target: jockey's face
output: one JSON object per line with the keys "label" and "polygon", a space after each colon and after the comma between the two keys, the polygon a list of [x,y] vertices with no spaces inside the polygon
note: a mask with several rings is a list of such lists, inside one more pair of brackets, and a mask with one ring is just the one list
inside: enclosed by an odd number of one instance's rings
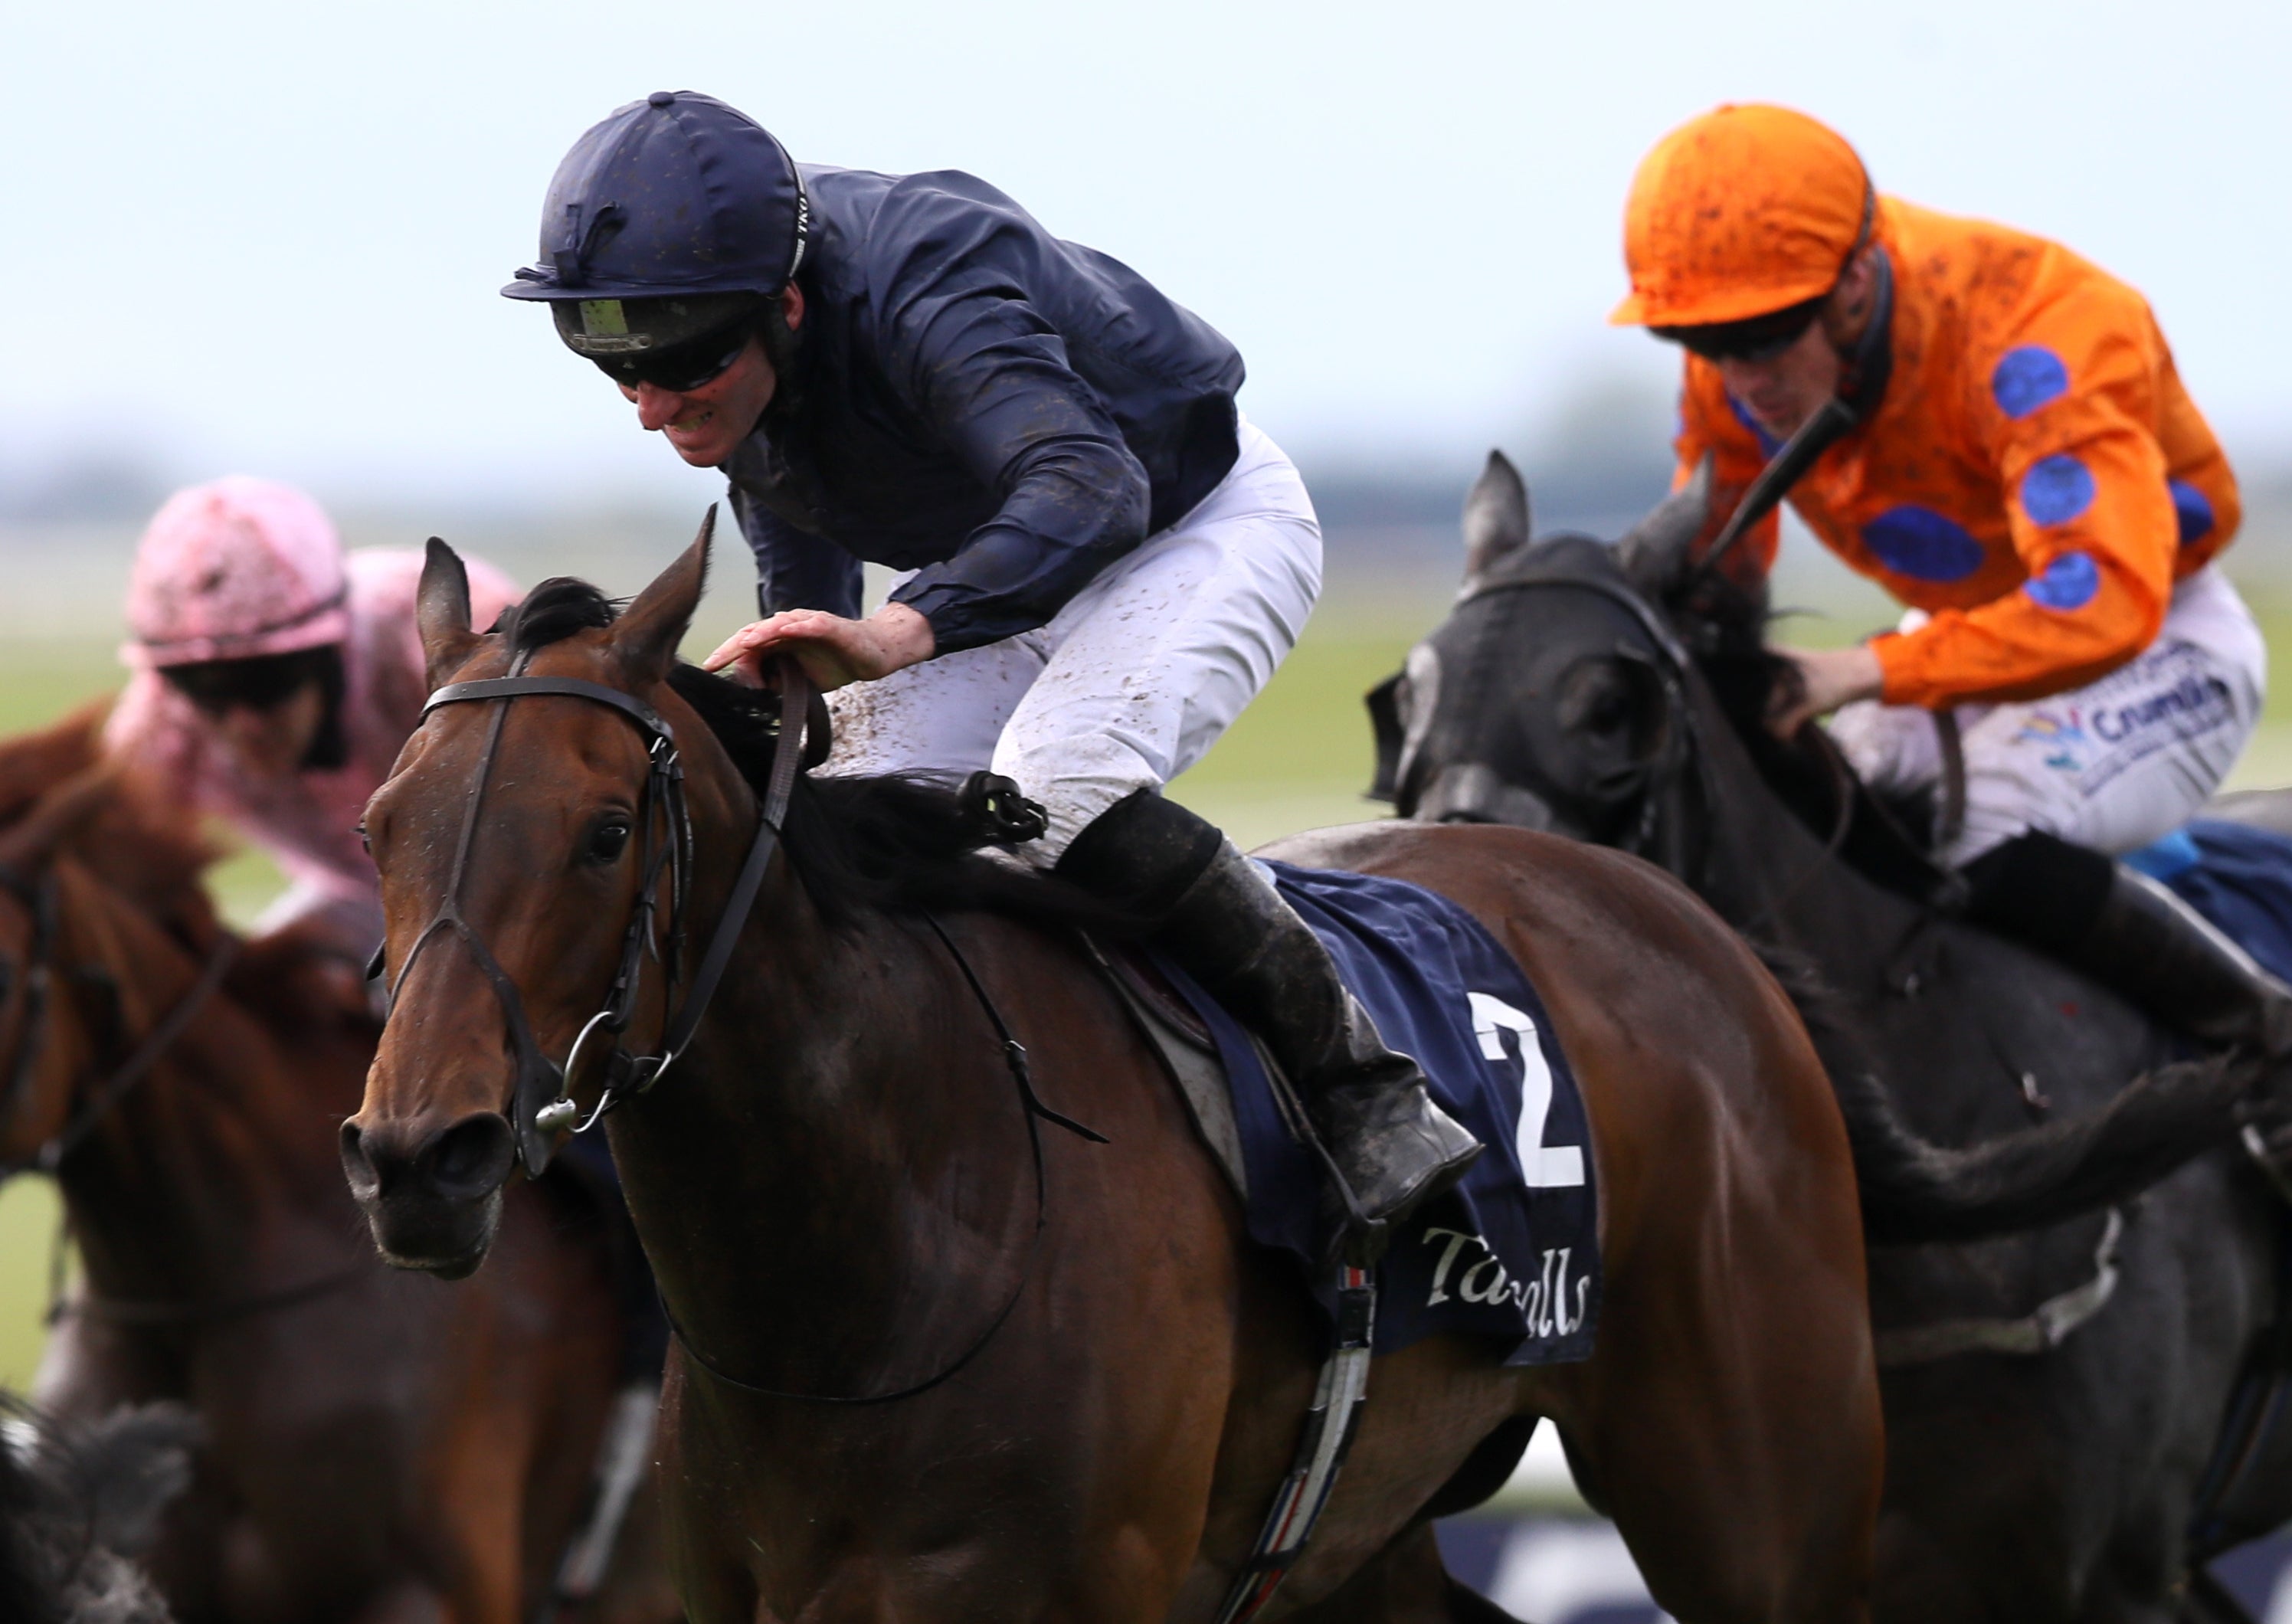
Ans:
{"label": "jockey's face", "polygon": [[1773,437],[1785,440],[1836,392],[1841,377],[1841,358],[1822,322],[1817,320],[1779,354],[1755,360],[1727,357],[1715,362],[1729,393]]}
{"label": "jockey's face", "polygon": [[[753,337],[728,368],[704,384],[690,390],[672,391],[650,383],[620,386],[623,396],[637,407],[641,424],[646,431],[663,432],[682,460],[696,467],[719,467],[754,429],[776,392],[778,376],[760,338]],[[801,324],[803,303],[801,291],[791,286],[781,297],[790,329]]]}
{"label": "jockey's face", "polygon": [[1860,339],[1874,311],[1877,284],[1876,251],[1866,249],[1851,260],[1819,317],[1791,344],[1775,355],[1756,360],[1723,358],[1715,360],[1728,392],[1773,437],[1786,440],[1839,390],[1844,355]]}
{"label": "jockey's face", "polygon": [[319,681],[307,681],[276,703],[262,706],[237,702],[219,710],[202,708],[201,715],[244,774],[255,779],[276,779],[295,772],[311,752],[326,716],[326,694]]}

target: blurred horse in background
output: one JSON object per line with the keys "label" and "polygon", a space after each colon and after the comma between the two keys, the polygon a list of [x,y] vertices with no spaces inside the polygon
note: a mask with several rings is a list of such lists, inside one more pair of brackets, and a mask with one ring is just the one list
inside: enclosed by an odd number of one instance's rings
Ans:
{"label": "blurred horse in background", "polygon": [[[61,1303],[37,1389],[44,1407],[87,1424],[123,1404],[172,1399],[190,1408],[204,1429],[190,1488],[164,1518],[149,1567],[183,1623],[317,1618],[504,1624],[544,1615],[559,1558],[581,1522],[621,1368],[622,1322],[597,1217],[561,1189],[537,1186],[510,1204],[500,1257],[486,1279],[456,1294],[376,1265],[341,1184],[334,1135],[358,1099],[377,1030],[354,978],[291,935],[242,943],[220,925],[199,881],[212,855],[184,811],[141,795],[131,766],[99,760],[100,707],[0,748],[0,1165],[55,1175],[85,1280]],[[677,1612],[641,1537],[616,1586],[587,1617],[653,1624]]]}

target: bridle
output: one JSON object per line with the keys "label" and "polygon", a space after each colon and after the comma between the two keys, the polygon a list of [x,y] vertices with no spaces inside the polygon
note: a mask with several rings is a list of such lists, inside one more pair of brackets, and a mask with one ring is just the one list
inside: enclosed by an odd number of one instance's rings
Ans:
{"label": "bridle", "polygon": [[[64,1125],[27,1157],[0,1163],[0,1180],[28,1171],[53,1172],[126,1097],[180,1038],[221,985],[241,944],[227,932],[218,936],[190,990],[155,1022],[126,1058],[91,1087],[73,1089],[78,1102]],[[0,1126],[12,1122],[28,1103],[50,1034],[55,981],[54,956],[61,938],[60,883],[53,865],[45,866],[35,879],[10,865],[0,865],[0,888],[17,897],[29,910],[35,925],[24,967],[26,1005],[4,1095],[0,1095]]]}
{"label": "bridle", "polygon": [[[1589,592],[1622,609],[1646,635],[1655,650],[1654,664],[1663,697],[1663,747],[1642,777],[1636,826],[1620,848],[1658,861],[1699,892],[1705,888],[1712,842],[1710,821],[1721,802],[1686,691],[1692,658],[1681,640],[1656,609],[1623,582],[1587,571],[1529,568],[1477,585],[1458,598],[1457,609],[1485,597],[1518,591],[1570,589]],[[1852,772],[1836,743],[1821,729],[1815,729],[1817,745],[1831,774],[1835,805],[1833,824],[1819,853],[1768,900],[1741,928],[1749,933],[1771,924],[1828,864],[1840,855],[1852,831],[1858,800]],[[1676,863],[1665,861],[1654,852],[1661,830],[1660,810],[1691,770],[1704,808],[1691,850],[1679,851]]]}
{"label": "bridle", "polygon": [[[448,704],[498,701],[467,796],[445,896],[388,985],[391,1003],[428,943],[447,931],[461,938],[492,987],[504,1014],[515,1068],[510,1114],[517,1153],[529,1176],[538,1176],[553,1153],[549,1135],[561,1127],[585,1133],[610,1111],[652,1087],[685,1052],[729,962],[779,837],[803,746],[810,684],[793,659],[780,662],[780,700],[772,765],[756,831],[731,892],[680,1006],[674,1002],[685,942],[693,837],[680,755],[672,730],[652,707],[624,691],[580,678],[525,675],[523,652],[507,676],[450,683],[430,695],[423,717]],[[545,1056],[534,1035],[517,987],[462,910],[462,897],[479,818],[511,704],[522,697],[568,697],[605,706],[629,718],[645,739],[649,766],[636,820],[642,831],[639,890],[625,931],[617,969],[602,1005],[583,1025],[561,1065]],[[655,1054],[632,1054],[619,1041],[634,1013],[644,962],[649,957],[661,966],[667,1017]],[[601,1030],[609,1041],[601,1098],[585,1120],[567,1091],[586,1045]],[[370,974],[386,970],[386,946],[376,953]],[[664,928],[660,894],[665,877],[669,895]]]}
{"label": "bridle", "polygon": [[[1586,570],[1530,567],[1475,583],[1457,598],[1451,615],[1481,600],[1533,590],[1575,590],[1591,593],[1623,610],[1647,637],[1656,652],[1653,660],[1645,660],[1634,650],[1624,652],[1652,667],[1662,696],[1661,742],[1654,759],[1638,771],[1638,809],[1634,826],[1619,846],[1638,855],[1650,856],[1662,832],[1660,809],[1691,768],[1707,805],[1715,804],[1692,708],[1685,697],[1690,656],[1663,617],[1624,583]],[[1686,866],[1680,877],[1692,884],[1699,882],[1708,844],[1707,831],[1694,855],[1680,854]],[[1494,811],[1493,796],[1506,789],[1519,790],[1485,770],[1481,796]],[[1474,806],[1460,804],[1453,808],[1477,816]],[[1498,816],[1481,820],[1507,821]]]}
{"label": "bridle", "polygon": [[[45,1044],[53,980],[52,961],[60,932],[59,882],[52,865],[44,868],[35,880],[11,865],[0,865],[0,887],[16,897],[31,917],[34,927],[22,968],[24,1005],[14,1064],[11,1069],[4,1095],[0,1095],[0,1122],[12,1122],[24,1107]],[[12,990],[0,981],[0,998]]]}
{"label": "bridle", "polygon": [[[469,946],[496,990],[515,1048],[518,1079],[512,1105],[520,1158],[537,1176],[550,1158],[545,1135],[574,1122],[579,1111],[562,1092],[592,1032],[601,1030],[614,1036],[600,1103],[571,1131],[586,1132],[613,1108],[652,1087],[684,1052],[727,966],[779,838],[803,749],[810,684],[795,660],[783,659],[772,764],[755,835],[682,1003],[666,1024],[658,1054],[633,1056],[617,1041],[633,1013],[638,979],[648,953],[662,965],[674,998],[675,961],[681,955],[692,833],[674,734],[652,708],[622,691],[586,680],[522,675],[450,684],[432,694],[424,715],[447,703],[499,701],[468,796],[446,898],[413,947],[391,987],[392,998],[424,947],[442,930],[452,929]],[[605,705],[630,718],[646,737],[650,766],[639,818],[646,830],[640,893],[627,929],[620,965],[604,1005],[583,1027],[561,1068],[540,1054],[514,984],[460,910],[460,897],[478,816],[511,701],[534,696],[571,697]],[[1037,1208],[1027,1249],[1008,1297],[961,1352],[926,1378],[887,1391],[847,1395],[780,1390],[738,1376],[698,1349],[662,1300],[671,1333],[697,1365],[724,1385],[766,1397],[822,1405],[876,1405],[913,1397],[942,1385],[968,1365],[1007,1323],[1027,1288],[1047,1222],[1047,1186],[1039,1124],[1046,1120],[1090,1142],[1106,1143],[1105,1136],[1045,1105],[1034,1090],[1027,1054],[963,949],[935,917],[926,913],[924,921],[951,957],[990,1024],[1017,1093],[1029,1135]],[[666,868],[673,894],[665,952],[658,947],[658,886]]]}

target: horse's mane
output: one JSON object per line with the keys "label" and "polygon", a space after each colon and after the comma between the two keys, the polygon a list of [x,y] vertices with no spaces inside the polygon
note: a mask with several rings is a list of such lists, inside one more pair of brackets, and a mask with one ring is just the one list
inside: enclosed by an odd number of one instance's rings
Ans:
{"label": "horse's mane", "polygon": [[[953,785],[928,773],[859,776],[798,776],[784,826],[784,851],[814,905],[831,921],[847,922],[864,910],[890,912],[989,910],[1036,920],[1120,932],[1137,922],[1071,885],[989,855],[995,842]],[[671,671],[669,684],[701,718],[738,770],[760,796],[765,792],[777,741],[778,698],[681,663]],[[540,584],[502,619],[500,629],[516,652],[530,652],[585,630],[610,626],[623,607],[587,581],[555,577]]]}

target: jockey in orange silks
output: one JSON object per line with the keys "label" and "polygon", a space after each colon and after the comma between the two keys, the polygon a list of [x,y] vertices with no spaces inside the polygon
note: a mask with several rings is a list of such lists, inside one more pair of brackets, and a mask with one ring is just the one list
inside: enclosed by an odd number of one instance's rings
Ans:
{"label": "jockey in orange silks", "polygon": [[[1836,711],[1832,733],[1864,777],[1880,788],[1934,788],[1944,774],[1935,711],[1954,712],[1965,767],[1964,822],[1942,854],[1970,879],[1972,916],[2073,962],[2183,1030],[2278,1058],[2292,1054],[2292,995],[2163,886],[2115,860],[2196,814],[2237,760],[2261,712],[2266,650],[2249,612],[2215,564],[2241,518],[2236,483],[2219,446],[2183,386],[2154,316],[2138,292],[2054,242],[1878,195],[1852,147],[1818,121],[1780,107],[1724,106],[1669,133],[1641,164],[1627,206],[1625,245],[1632,289],[1611,319],[1645,327],[1687,351],[1677,449],[1683,481],[1707,458],[1723,505],[1835,398],[1852,415],[1790,490],[1791,505],[1823,544],[1909,607],[1899,629],[1852,650],[1786,651],[1804,681],[1770,718],[1786,737],[1809,717]],[[1729,566],[1763,573],[1778,547],[1771,513],[1747,532]]]}
{"label": "jockey in orange silks", "polygon": [[[163,505],[142,535],[131,578],[123,659],[134,674],[107,723],[107,744],[154,772],[182,803],[222,819],[276,859],[291,885],[258,923],[259,931],[295,925],[361,963],[383,937],[377,877],[357,829],[364,807],[417,722],[429,689],[413,608],[424,554],[399,549],[345,553],[327,514],[303,492],[261,480],[233,476],[178,492]],[[520,595],[497,570],[472,560],[472,599],[481,625]]]}

